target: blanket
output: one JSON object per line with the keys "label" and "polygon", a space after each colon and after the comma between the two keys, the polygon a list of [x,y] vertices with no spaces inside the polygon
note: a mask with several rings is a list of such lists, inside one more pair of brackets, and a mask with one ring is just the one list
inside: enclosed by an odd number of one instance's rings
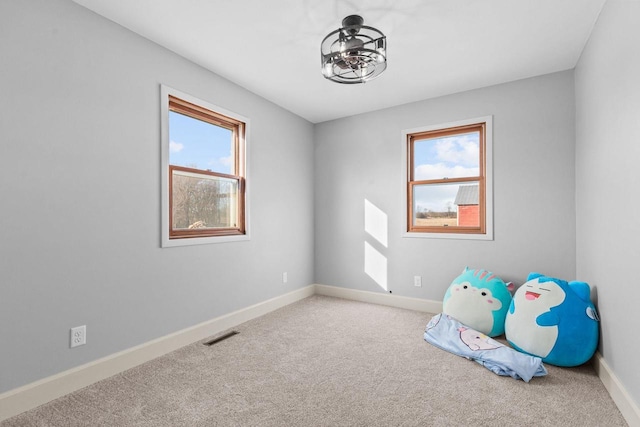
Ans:
{"label": "blanket", "polygon": [[487,336],[464,325],[451,316],[441,313],[434,316],[427,325],[424,334],[424,339],[431,344],[441,349],[477,362],[498,375],[508,376],[528,382],[534,377],[547,375],[547,371],[542,362],[541,358],[520,353],[494,340]]}

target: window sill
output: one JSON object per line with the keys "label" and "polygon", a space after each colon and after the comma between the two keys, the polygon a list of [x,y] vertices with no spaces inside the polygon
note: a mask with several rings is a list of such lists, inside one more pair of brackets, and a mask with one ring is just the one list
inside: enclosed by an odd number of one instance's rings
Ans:
{"label": "window sill", "polygon": [[170,239],[163,237],[161,247],[164,248],[170,247],[189,246],[207,244],[225,243],[229,242],[246,241],[250,240],[250,237],[247,233],[242,235],[215,236],[209,237],[186,238]]}
{"label": "window sill", "polygon": [[435,239],[446,239],[469,240],[478,240],[493,241],[493,233],[479,234],[457,233],[440,233],[418,232],[404,232],[402,236],[404,238],[412,238]]}

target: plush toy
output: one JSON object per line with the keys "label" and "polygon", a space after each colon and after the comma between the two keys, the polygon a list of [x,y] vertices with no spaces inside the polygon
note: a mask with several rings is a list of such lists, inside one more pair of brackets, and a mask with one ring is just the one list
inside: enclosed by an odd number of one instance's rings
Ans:
{"label": "plush toy", "polygon": [[443,301],[443,312],[453,317],[463,324],[492,337],[503,334],[505,317],[512,298],[510,291],[514,288],[512,283],[507,283],[492,273],[481,269],[470,270],[467,266],[459,277],[455,279],[446,291]]}
{"label": "plush toy", "polygon": [[595,308],[590,299],[590,289],[588,284],[583,282],[567,282],[559,279],[547,277],[538,273],[531,273],[526,282],[516,291],[505,320],[505,333],[508,341],[516,350],[543,358],[543,362],[564,367],[577,366],[587,362],[594,354],[598,341],[598,318]]}

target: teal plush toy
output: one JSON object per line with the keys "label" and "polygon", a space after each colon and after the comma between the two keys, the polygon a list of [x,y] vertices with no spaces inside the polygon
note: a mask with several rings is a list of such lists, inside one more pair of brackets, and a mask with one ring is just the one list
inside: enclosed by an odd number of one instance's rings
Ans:
{"label": "teal plush toy", "polygon": [[513,288],[513,283],[507,283],[489,271],[479,269],[471,270],[466,266],[461,275],[454,279],[445,294],[443,301],[443,312],[469,327],[492,337],[504,334],[504,324],[506,314],[512,299],[510,292]]}
{"label": "teal plush toy", "polygon": [[598,318],[595,308],[590,299],[590,288],[586,282],[568,282],[555,278],[550,278],[538,273],[530,273],[526,282],[516,291],[505,321],[505,332],[507,340],[516,350],[542,358],[543,362],[564,367],[577,366],[586,362],[594,355],[598,342]]}

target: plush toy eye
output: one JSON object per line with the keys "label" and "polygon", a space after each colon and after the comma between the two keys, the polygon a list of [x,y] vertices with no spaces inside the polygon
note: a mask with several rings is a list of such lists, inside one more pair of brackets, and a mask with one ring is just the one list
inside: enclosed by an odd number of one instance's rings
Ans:
{"label": "plush toy eye", "polygon": [[482,296],[486,296],[488,294],[486,292],[482,292],[481,294]]}
{"label": "plush toy eye", "polygon": [[464,284],[463,289],[467,289],[468,287],[469,286],[465,285]]}

